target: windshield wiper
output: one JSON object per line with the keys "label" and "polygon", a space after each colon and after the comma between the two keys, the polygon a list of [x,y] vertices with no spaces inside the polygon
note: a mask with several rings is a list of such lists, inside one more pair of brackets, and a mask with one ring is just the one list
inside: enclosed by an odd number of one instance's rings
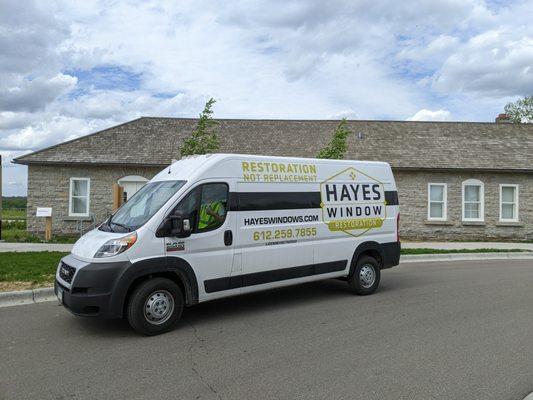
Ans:
{"label": "windshield wiper", "polygon": [[130,227],[120,223],[115,222],[111,220],[110,219],[110,224],[116,225],[123,228],[127,230],[127,232],[131,232],[133,230]]}

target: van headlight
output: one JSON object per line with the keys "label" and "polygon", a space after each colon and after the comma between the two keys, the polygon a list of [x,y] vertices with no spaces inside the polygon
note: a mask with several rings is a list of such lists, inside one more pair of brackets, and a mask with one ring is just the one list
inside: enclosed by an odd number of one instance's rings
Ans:
{"label": "van headlight", "polygon": [[135,231],[133,233],[121,238],[114,239],[110,240],[103,245],[99,249],[94,256],[94,258],[100,258],[111,257],[120,254],[134,245],[137,239],[137,235]]}

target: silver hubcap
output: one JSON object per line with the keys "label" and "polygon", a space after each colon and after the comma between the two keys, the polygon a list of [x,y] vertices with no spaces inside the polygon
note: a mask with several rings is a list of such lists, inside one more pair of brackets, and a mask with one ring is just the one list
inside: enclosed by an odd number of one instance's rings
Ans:
{"label": "silver hubcap", "polygon": [[374,283],[376,278],[375,271],[373,266],[369,264],[364,264],[360,270],[359,275],[360,283],[363,288],[370,288]]}
{"label": "silver hubcap", "polygon": [[149,295],[144,305],[144,315],[146,320],[153,325],[160,325],[166,322],[172,316],[174,309],[174,300],[171,294],[165,290],[158,290]]}

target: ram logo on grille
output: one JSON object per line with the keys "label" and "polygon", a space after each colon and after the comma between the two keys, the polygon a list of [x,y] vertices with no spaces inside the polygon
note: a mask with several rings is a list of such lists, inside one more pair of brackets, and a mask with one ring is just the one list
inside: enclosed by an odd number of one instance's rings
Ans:
{"label": "ram logo on grille", "polygon": [[65,282],[70,283],[72,282],[73,277],[75,273],[75,268],[70,266],[63,262],[61,262],[59,269],[59,275]]}

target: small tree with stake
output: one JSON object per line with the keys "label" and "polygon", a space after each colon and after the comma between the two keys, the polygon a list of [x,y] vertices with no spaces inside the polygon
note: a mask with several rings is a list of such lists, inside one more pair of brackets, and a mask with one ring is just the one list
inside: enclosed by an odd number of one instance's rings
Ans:
{"label": "small tree with stake", "polygon": [[347,123],[346,118],[343,118],[341,122],[336,127],[331,140],[323,149],[321,149],[316,158],[327,159],[343,159],[345,155],[347,148],[347,137],[352,133],[346,126]]}
{"label": "small tree with stake", "polygon": [[211,97],[206,103],[204,109],[200,114],[196,129],[192,133],[184,142],[180,148],[181,156],[212,153],[216,152],[219,148],[219,141],[216,130],[219,124],[217,121],[213,120],[213,114],[212,107],[216,101]]}

